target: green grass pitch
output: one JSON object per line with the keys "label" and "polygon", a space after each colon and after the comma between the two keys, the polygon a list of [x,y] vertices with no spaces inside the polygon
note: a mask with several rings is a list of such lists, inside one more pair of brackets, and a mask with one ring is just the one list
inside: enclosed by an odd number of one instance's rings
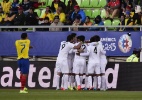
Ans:
{"label": "green grass pitch", "polygon": [[45,90],[31,89],[27,90],[30,92],[27,94],[19,94],[19,90],[17,89],[0,89],[0,100],[142,100],[142,91],[104,91],[106,92],[102,91],[72,91],[66,90],[68,91],[54,90],[48,90],[50,89]]}

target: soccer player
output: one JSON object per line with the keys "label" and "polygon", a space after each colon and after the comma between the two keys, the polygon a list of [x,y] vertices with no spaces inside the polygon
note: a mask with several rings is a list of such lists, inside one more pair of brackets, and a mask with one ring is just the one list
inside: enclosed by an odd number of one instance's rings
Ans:
{"label": "soccer player", "polygon": [[92,45],[89,45],[87,49],[87,53],[81,53],[78,55],[83,56],[89,56],[88,65],[87,72],[88,70],[88,76],[89,90],[92,90],[93,88],[92,79],[92,75],[93,77],[95,73],[97,77],[97,82],[98,84],[97,89],[100,90],[101,84],[100,69],[100,55],[101,53],[105,54],[106,53],[97,42],[96,38],[94,41],[95,42],[90,44]]}
{"label": "soccer player", "polygon": [[57,86],[56,90],[57,90],[61,89],[59,87],[60,76],[62,72],[63,76],[63,80],[64,86],[64,90],[67,90],[68,88],[68,77],[69,73],[68,60],[67,61],[69,51],[72,49],[79,49],[80,48],[82,43],[81,43],[76,46],[74,46],[73,42],[72,44],[73,40],[73,36],[69,35],[67,37],[67,41],[65,41],[61,42],[61,43],[57,59],[56,64],[56,69],[57,75],[56,76]]}
{"label": "soccer player", "polygon": [[[83,79],[84,70],[86,66],[86,57],[78,56],[76,53],[75,56],[73,66],[73,72],[75,75],[75,79],[77,83],[77,90],[80,90],[81,88],[82,83]],[[87,46],[84,42],[85,38],[86,37],[82,35],[78,37],[80,38],[77,40],[79,40],[78,43],[75,44],[78,45],[81,41],[84,43],[82,44],[80,50],[81,48],[82,52],[87,52]],[[77,50],[74,52],[78,53],[76,52],[81,52]]]}
{"label": "soccer player", "polygon": [[[106,55],[101,53],[100,56],[100,65],[101,71],[100,69],[101,73],[101,90],[105,91],[107,89],[105,75],[105,69],[107,64],[107,60]],[[94,37],[100,45],[101,47],[102,49],[103,47],[101,40],[100,42],[100,37],[97,35],[94,36]],[[95,85],[94,88],[95,90],[97,86],[97,84],[95,81],[94,84]],[[94,77],[94,82],[96,79],[98,78]]]}
{"label": "soccer player", "polygon": [[[71,90],[73,90],[74,76],[72,72],[73,68],[74,55],[76,55],[72,52],[73,50],[72,48],[69,52],[68,56],[68,60],[69,72],[69,79],[68,84],[69,82],[68,87],[68,89]],[[70,34],[73,38],[73,44],[75,44],[77,40],[77,39],[76,35],[77,37],[76,33],[72,33]]]}
{"label": "soccer player", "polygon": [[28,38],[27,33],[22,33],[21,35],[21,39],[20,40],[16,40],[15,44],[16,46],[18,58],[17,57],[18,61],[18,66],[20,70],[20,76],[21,88],[20,93],[28,93],[27,89],[25,88],[27,76],[29,72],[29,48],[33,48],[30,46],[30,40]]}

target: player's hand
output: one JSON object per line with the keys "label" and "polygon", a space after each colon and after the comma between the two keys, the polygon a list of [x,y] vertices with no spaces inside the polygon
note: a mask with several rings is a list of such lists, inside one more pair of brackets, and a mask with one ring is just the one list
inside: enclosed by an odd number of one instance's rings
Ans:
{"label": "player's hand", "polygon": [[31,49],[34,47],[32,46],[28,47]]}
{"label": "player's hand", "polygon": [[83,52],[83,49],[79,49],[78,51],[79,53]]}

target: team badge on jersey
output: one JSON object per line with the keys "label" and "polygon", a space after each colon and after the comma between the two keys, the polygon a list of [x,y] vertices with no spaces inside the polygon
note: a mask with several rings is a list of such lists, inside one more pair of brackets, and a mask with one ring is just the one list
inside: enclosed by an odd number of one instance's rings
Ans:
{"label": "team badge on jersey", "polygon": [[132,42],[131,37],[126,34],[125,34],[121,36],[118,42],[118,46],[121,52],[126,53],[127,53],[131,50],[132,44]]}

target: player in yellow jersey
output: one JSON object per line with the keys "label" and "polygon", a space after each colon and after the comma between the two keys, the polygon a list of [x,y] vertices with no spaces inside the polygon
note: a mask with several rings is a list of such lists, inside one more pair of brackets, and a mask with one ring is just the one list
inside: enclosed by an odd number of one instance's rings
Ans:
{"label": "player in yellow jersey", "polygon": [[17,50],[17,54],[18,58],[17,57],[18,62],[18,66],[20,70],[20,74],[21,72],[20,77],[21,86],[20,93],[28,93],[27,90],[28,89],[25,89],[26,82],[27,76],[29,72],[29,48],[33,48],[30,46],[30,40],[28,38],[27,33],[22,33],[21,35],[21,39],[20,40],[16,40],[15,45]]}

